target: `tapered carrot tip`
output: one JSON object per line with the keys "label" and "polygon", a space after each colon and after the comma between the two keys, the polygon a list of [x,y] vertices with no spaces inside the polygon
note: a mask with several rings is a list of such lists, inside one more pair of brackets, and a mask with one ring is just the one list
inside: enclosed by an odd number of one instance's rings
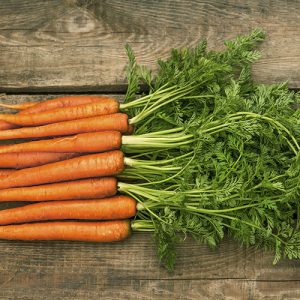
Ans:
{"label": "tapered carrot tip", "polygon": [[96,242],[114,242],[123,240],[130,236],[131,232],[130,220],[116,220],[118,221],[96,222],[55,222],[33,223],[17,225],[0,226],[0,239],[17,240],[26,240],[30,241],[39,240],[56,240],[73,241]]}

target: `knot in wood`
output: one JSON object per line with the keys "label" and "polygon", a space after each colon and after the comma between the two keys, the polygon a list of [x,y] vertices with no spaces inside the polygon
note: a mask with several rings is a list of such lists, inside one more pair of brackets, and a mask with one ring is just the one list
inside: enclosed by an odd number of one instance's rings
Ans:
{"label": "knot in wood", "polygon": [[67,24],[67,28],[70,33],[85,33],[94,30],[95,26],[95,21],[93,17],[88,13],[84,11],[80,10],[76,10],[73,14],[69,16],[69,21]]}

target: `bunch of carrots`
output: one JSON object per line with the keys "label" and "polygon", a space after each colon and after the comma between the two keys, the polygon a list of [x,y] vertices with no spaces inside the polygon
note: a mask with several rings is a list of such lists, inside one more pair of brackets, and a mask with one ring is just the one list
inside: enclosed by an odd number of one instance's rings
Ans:
{"label": "bunch of carrots", "polygon": [[[125,182],[120,182],[117,176],[122,174],[125,168],[137,165],[141,168],[149,169],[157,162],[144,161],[124,156],[121,146],[144,147],[144,152],[148,150],[148,143],[144,145],[143,136],[130,137],[134,130],[133,118],[129,120],[127,114],[120,112],[128,107],[141,106],[152,101],[156,104],[161,101],[160,91],[157,96],[145,96],[129,103],[120,104],[116,99],[98,96],[67,96],[35,103],[31,102],[14,105],[0,104],[2,107],[19,110],[17,114],[0,114],[0,141],[14,140],[23,142],[0,145],[0,202],[9,201],[38,202],[24,206],[0,211],[0,239],[39,240],[61,240],[107,242],[123,240],[129,236],[134,226],[130,219],[136,215],[138,208],[143,209],[132,196],[117,193],[122,191],[126,194]],[[141,177],[136,169],[136,180]],[[124,177],[131,181],[132,177],[129,175]],[[161,148],[154,143],[149,146]],[[154,136],[150,143],[158,139]]]}
{"label": "bunch of carrots", "polygon": [[[0,211],[0,224],[5,226],[0,226],[0,238],[7,239],[36,240],[66,240],[108,242],[122,240],[130,235],[131,229],[128,219],[136,215],[136,202],[133,198],[123,195],[117,195],[117,179],[113,176],[122,172],[124,168],[124,155],[120,150],[123,133],[132,134],[133,127],[128,124],[128,119],[126,114],[119,113],[119,103],[114,99],[105,97],[87,96],[69,96],[36,103],[24,103],[16,105],[1,104],[1,106],[20,110],[17,114],[1,114],[1,125],[0,140],[16,139],[37,138],[37,140],[9,145],[2,145],[0,149],[0,201],[20,201],[39,202],[24,206]],[[49,221],[56,220],[56,222],[30,223],[34,221]],[[90,222],[80,222],[81,219]],[[8,225],[22,223],[22,225]]]}
{"label": "bunch of carrots", "polygon": [[[255,47],[264,39],[263,31],[255,30],[250,34],[226,42],[226,47],[222,52],[207,51],[205,40],[193,49],[172,50],[171,57],[164,61],[159,61],[159,70],[155,77],[147,68],[138,65],[131,50],[127,48],[129,63],[127,73],[128,87],[123,104],[110,97],[94,96],[68,96],[39,102],[21,103],[16,105],[0,104],[4,108],[18,110],[16,114],[0,114],[0,184],[0,201],[13,201],[32,202],[27,205],[0,211],[0,239],[41,240],[62,240],[104,242],[120,241],[130,236],[131,231],[153,232],[157,242],[159,256],[162,263],[172,270],[176,255],[176,245],[187,234],[213,247],[221,241],[225,232],[245,246],[256,244],[275,251],[274,263],[282,257],[300,258],[300,238],[299,223],[296,219],[299,214],[300,144],[299,109],[295,109],[300,103],[300,95],[289,90],[285,84],[271,85],[261,85],[253,83],[250,72],[252,63],[260,56]],[[147,86],[148,92],[138,97],[140,82]]]}

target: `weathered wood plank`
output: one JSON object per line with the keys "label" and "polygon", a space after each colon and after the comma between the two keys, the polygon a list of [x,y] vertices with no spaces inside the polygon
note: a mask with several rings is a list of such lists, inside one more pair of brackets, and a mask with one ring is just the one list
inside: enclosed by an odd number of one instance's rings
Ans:
{"label": "weathered wood plank", "polygon": [[0,241],[0,299],[41,299],[45,297],[55,299],[114,299],[167,299],[294,299],[298,299],[300,295],[300,267],[299,263],[283,261],[276,267],[271,266],[271,257],[267,254],[251,249],[247,250],[239,248],[233,243],[228,241],[222,243],[220,249],[213,251],[204,246],[197,245],[190,240],[183,246],[179,247],[179,258],[174,274],[169,274],[163,269],[158,267],[153,241],[147,234],[134,234],[131,239],[117,244],[108,244],[102,245],[96,244],[55,242],[51,243],[45,242],[29,243]]}
{"label": "weathered wood plank", "polygon": [[[13,300],[18,299],[29,300],[33,299],[37,300],[42,299],[98,299],[109,300],[114,299],[127,300],[159,300],[163,299],[174,300],[209,300],[213,299],[232,300],[296,300],[300,298],[299,282],[260,282],[241,280],[193,280],[187,281],[175,280],[135,280],[113,281],[108,285],[99,278],[92,276],[80,280],[76,274],[69,277],[62,276],[56,277],[61,283],[59,287],[54,286],[52,282],[48,282],[43,274],[34,274],[22,284],[14,285],[9,281],[10,290],[5,287],[0,292],[0,297],[6,300]],[[18,274],[15,278],[16,282],[24,280],[24,275]]]}
{"label": "weathered wood plank", "polygon": [[140,63],[146,64],[154,68],[156,59],[167,57],[171,48],[196,44],[200,38],[208,38],[211,48],[221,48],[223,40],[247,32],[256,27],[262,27],[268,34],[267,41],[262,45],[263,59],[257,63],[253,71],[256,79],[265,82],[284,81],[288,79],[292,88],[300,88],[300,17],[299,12],[300,2],[296,0],[262,1],[255,0],[246,2],[241,0],[203,1],[172,0],[156,1],[125,0],[102,1],[90,0],[46,1],[38,0],[32,1],[26,0],[22,1],[13,0],[0,2],[0,65],[0,89],[7,91],[51,90],[72,91],[92,91],[113,89],[124,90],[124,70],[127,60],[123,46],[128,42],[133,48]]}
{"label": "weathered wood plank", "polygon": [[10,241],[0,241],[0,257],[1,261],[0,270],[0,284],[6,281],[21,269],[23,273],[43,273],[51,281],[55,281],[55,276],[69,276],[76,273],[79,277],[98,276],[106,280],[184,280],[229,279],[271,281],[300,281],[300,261],[281,260],[276,267],[272,265],[273,254],[252,248],[243,248],[228,239],[224,240],[217,249],[210,249],[204,245],[199,245],[190,239],[178,247],[178,258],[174,272],[170,273],[159,265],[155,248],[155,244],[150,234],[134,233],[131,238],[123,242],[112,244],[82,243],[76,242],[32,242]]}

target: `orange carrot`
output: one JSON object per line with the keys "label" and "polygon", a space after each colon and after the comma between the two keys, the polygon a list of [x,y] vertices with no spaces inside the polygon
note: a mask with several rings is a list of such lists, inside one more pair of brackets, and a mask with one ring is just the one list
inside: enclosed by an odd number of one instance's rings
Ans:
{"label": "orange carrot", "polygon": [[132,197],[122,195],[103,199],[83,200],[57,201],[37,203],[15,208],[0,210],[0,225],[4,225],[16,223],[23,223],[36,221],[57,220],[108,220],[127,219],[136,215],[136,202]]}
{"label": "orange carrot", "polygon": [[87,152],[91,153],[96,152],[101,152],[118,149],[121,147],[122,137],[120,132],[116,131],[105,131],[101,132],[89,133],[84,133],[73,136],[63,137],[46,140],[30,141],[30,142],[15,144],[7,145],[0,147],[0,153],[33,152],[77,152],[82,153]]}
{"label": "orange carrot", "polygon": [[1,121],[0,119],[0,130],[6,130],[18,128],[18,126],[7,122],[5,121]]}
{"label": "orange carrot", "polygon": [[82,156],[63,161],[53,163],[41,166],[19,170],[14,172],[11,174],[1,178],[0,183],[0,189],[5,189],[15,187],[20,187],[37,185],[49,183],[80,179],[87,178],[107,176],[116,175],[122,172],[124,168],[124,157],[123,152],[117,150],[115,151],[107,152],[98,154],[94,154]]}
{"label": "orange carrot", "polygon": [[[64,160],[79,156],[81,153],[65,153],[43,152],[21,152],[17,153],[4,153],[0,154],[0,168],[7,168],[20,169],[38,166],[44,165],[46,164]],[[0,174],[1,176],[1,169]]]}
{"label": "orange carrot", "polygon": [[[31,102],[23,103],[12,105],[4,104],[0,104],[0,106],[5,107],[16,109],[21,109],[26,108],[19,112],[18,115],[29,114],[47,111],[59,108],[76,106],[90,103],[101,102],[104,97],[98,96],[82,95],[84,96],[69,96],[61,97],[54,99],[47,100],[42,102]],[[0,121],[0,130],[7,130],[11,129],[18,128],[18,126],[4,121]]]}
{"label": "orange carrot", "polygon": [[5,176],[13,173],[15,170],[7,169],[0,169],[0,177],[3,176]]}
{"label": "orange carrot", "polygon": [[65,200],[84,199],[103,198],[112,196],[117,193],[117,179],[113,177],[105,177],[103,178],[98,178],[88,179],[66,182],[43,185],[30,187],[13,188],[9,189],[0,190],[0,202],[7,202],[22,201],[31,202],[46,201]]}
{"label": "orange carrot", "polygon": [[61,240],[74,241],[97,242],[113,242],[122,240],[130,236],[131,232],[131,228],[129,220],[116,220],[118,221],[94,222],[52,222],[36,223],[16,225],[0,226],[0,239],[17,240]]}
{"label": "orange carrot", "polygon": [[32,114],[20,115],[22,114],[0,114],[0,120],[2,120],[14,124],[22,126],[31,126],[42,125],[64,121],[81,119],[89,117],[115,113],[119,112],[119,105],[118,101],[112,98],[103,97],[102,101],[93,103],[86,104],[70,107],[59,108],[48,111]]}
{"label": "orange carrot", "polygon": [[34,102],[22,102],[24,103],[14,104],[8,104],[0,103],[0,107],[1,107],[17,110],[22,110],[20,111],[27,109],[36,105],[38,103]]}
{"label": "orange carrot", "polygon": [[38,138],[42,137],[59,136],[70,135],[74,134],[91,132],[104,131],[114,130],[115,131],[119,131],[123,133],[128,130],[128,118],[126,114],[116,113],[117,114],[112,114],[76,120],[67,121],[34,127],[26,127],[10,130],[6,130],[0,131],[0,140],[13,139]]}
{"label": "orange carrot", "polygon": [[40,102],[36,103],[35,105],[30,108],[26,110],[26,113],[37,113],[45,111],[47,111],[59,108],[70,107],[86,104],[99,102],[104,101],[106,101],[107,97],[90,95],[78,95],[74,96],[69,96],[59,97],[54,99],[50,99]]}
{"label": "orange carrot", "polygon": [[[0,121],[0,130],[8,130],[12,129],[19,128],[19,126],[4,121]],[[12,105],[4,104],[0,104],[0,106],[5,107],[16,109],[22,107],[24,105],[28,107],[30,105],[32,106],[36,104],[35,102],[26,102],[28,103],[23,103]],[[18,113],[19,114],[26,114],[26,109],[23,110]]]}

